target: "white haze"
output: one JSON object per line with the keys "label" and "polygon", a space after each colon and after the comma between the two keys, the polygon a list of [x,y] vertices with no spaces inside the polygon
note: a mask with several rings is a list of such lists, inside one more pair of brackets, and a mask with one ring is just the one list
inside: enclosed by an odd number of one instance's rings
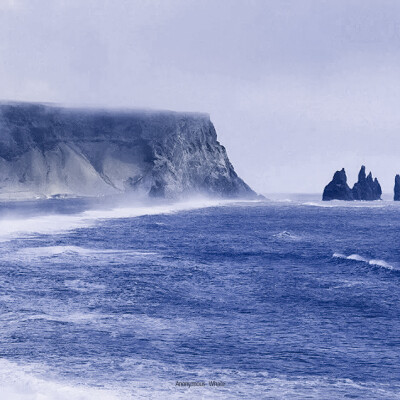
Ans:
{"label": "white haze", "polygon": [[0,0],[0,92],[3,99],[124,107],[140,107],[209,112],[219,135],[239,175],[258,192],[321,192],[335,170],[346,167],[351,185],[355,180],[361,164],[365,164],[381,181],[384,191],[392,193],[395,173],[400,173],[400,141],[398,133],[400,125],[400,2],[393,0],[217,0]]}
{"label": "white haze", "polygon": [[14,212],[8,213],[0,219],[0,242],[4,242],[16,238],[34,236],[40,234],[57,234],[62,233],[76,229],[92,227],[98,223],[108,219],[132,218],[140,216],[166,214],[203,208],[230,205],[240,202],[237,200],[223,200],[211,199],[203,197],[197,197],[183,201],[171,202],[138,202],[128,205],[120,203],[108,208],[102,207],[93,207],[79,213],[73,214],[65,214],[51,213],[44,215],[23,216],[21,212]]}

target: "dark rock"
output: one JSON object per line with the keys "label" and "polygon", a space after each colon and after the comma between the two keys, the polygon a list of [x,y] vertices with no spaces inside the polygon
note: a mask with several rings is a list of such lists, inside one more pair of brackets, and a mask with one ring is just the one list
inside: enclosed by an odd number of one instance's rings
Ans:
{"label": "dark rock", "polygon": [[323,196],[322,200],[326,201],[335,200],[345,200],[349,201],[353,200],[353,195],[351,190],[347,183],[347,178],[344,167],[341,171],[336,171],[331,182],[324,188]]}
{"label": "dark rock", "polygon": [[196,194],[203,194],[221,197],[257,197],[248,185],[239,178],[229,160],[225,149],[218,141],[215,129],[208,115],[196,113],[181,113],[166,111],[149,111],[78,109],[70,109],[39,104],[21,103],[1,103],[0,108],[0,198],[64,195],[97,196],[117,193],[130,192],[151,196],[173,198]]}
{"label": "dark rock", "polygon": [[400,201],[400,175],[396,175],[395,179],[394,194],[394,200],[396,201]]}
{"label": "dark rock", "polygon": [[380,200],[382,193],[381,187],[377,179],[378,178],[373,179],[371,171],[366,177],[365,166],[362,166],[358,175],[358,181],[354,185],[352,191],[354,200],[366,200],[370,201],[375,200]]}

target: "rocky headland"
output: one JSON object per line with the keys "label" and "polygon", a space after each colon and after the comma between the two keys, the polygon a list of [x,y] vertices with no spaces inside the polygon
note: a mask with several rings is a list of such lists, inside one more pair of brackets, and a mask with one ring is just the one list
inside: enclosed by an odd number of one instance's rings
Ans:
{"label": "rocky headland", "polygon": [[250,187],[238,176],[229,160],[225,149],[218,141],[215,129],[207,114],[154,111],[111,110],[66,108],[40,104],[22,103],[1,103],[0,108],[0,198],[28,198],[71,195],[76,196],[99,196],[120,193],[137,193],[152,197],[174,198],[194,194],[203,194],[221,197],[257,197]]}

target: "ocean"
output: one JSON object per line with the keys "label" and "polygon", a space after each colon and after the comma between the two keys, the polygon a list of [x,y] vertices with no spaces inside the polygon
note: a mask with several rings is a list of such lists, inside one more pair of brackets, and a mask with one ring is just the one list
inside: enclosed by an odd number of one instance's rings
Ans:
{"label": "ocean", "polygon": [[198,199],[179,203],[93,203],[77,199],[60,199],[0,204],[0,398],[5,400],[176,399],[400,399],[400,205],[390,201],[366,202],[321,202],[318,197],[304,197],[248,202]]}

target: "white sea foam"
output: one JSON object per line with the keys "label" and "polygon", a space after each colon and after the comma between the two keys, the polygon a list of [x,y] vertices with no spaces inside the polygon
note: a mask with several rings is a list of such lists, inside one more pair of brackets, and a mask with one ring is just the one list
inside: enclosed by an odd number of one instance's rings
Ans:
{"label": "white sea foam", "polygon": [[[74,262],[79,259],[80,264],[91,263],[95,262],[99,265],[108,264],[112,262],[117,262],[122,263],[157,257],[157,252],[128,249],[129,250],[89,248],[76,246],[48,246],[28,247],[20,249],[14,252],[0,252],[0,260],[5,261],[16,261],[27,266],[32,267],[32,263],[48,263],[52,265],[68,262]],[[75,281],[76,286],[73,289],[81,291],[88,291],[95,288],[87,283]],[[70,283],[71,287],[75,283]]]}
{"label": "white sea foam", "polygon": [[[267,372],[247,372],[241,371],[204,369],[187,371],[178,365],[172,367],[162,363],[149,360],[126,358],[121,366],[125,369],[132,371],[134,378],[120,387],[96,388],[74,382],[67,382],[46,377],[45,366],[37,365],[20,365],[0,358],[0,382],[1,398],[7,400],[105,400],[162,399],[175,400],[191,399],[195,400],[206,399],[213,399],[218,400],[246,398],[250,399],[269,398],[279,399],[288,398],[296,400],[307,398],[312,399],[333,399],[351,397],[374,399],[391,398],[398,398],[396,389],[388,385],[371,382],[358,383],[348,379],[334,379],[322,377],[298,377],[288,378],[284,376],[272,376]],[[176,385],[176,381],[197,382],[205,382],[205,387],[181,387]],[[214,387],[207,385],[210,380],[225,382],[223,387]]]}
{"label": "white sea foam", "polygon": [[63,313],[41,314],[33,314],[26,318],[28,320],[42,320],[58,322],[65,322],[79,324],[86,324],[91,322],[95,323],[105,317],[101,314],[90,312],[75,312],[69,313],[65,312]]}
{"label": "white sea foam", "polygon": [[87,282],[81,279],[74,279],[72,280],[68,280],[64,281],[64,285],[69,288],[76,291],[81,292],[95,292],[100,291],[106,289],[106,285],[95,283],[93,283]]}
{"label": "white sea foam", "polygon": [[381,260],[376,260],[373,259],[368,261],[368,263],[371,265],[373,265],[385,268],[390,269],[390,270],[395,269],[394,266],[391,265],[386,262],[387,261]]}
{"label": "white sea foam", "polygon": [[303,205],[308,206],[318,207],[329,208],[336,207],[340,206],[340,205],[324,203],[308,202],[304,202],[306,203],[302,203]]}
{"label": "white sea foam", "polygon": [[297,241],[302,239],[301,238],[301,237],[292,233],[289,231],[283,231],[273,235],[275,237],[280,239]]}
{"label": "white sea foam", "polygon": [[348,257],[346,256],[345,255],[341,253],[337,253],[335,252],[332,257],[334,258],[338,258],[345,259]]}
{"label": "white sea foam", "polygon": [[347,257],[346,258],[350,260],[358,261],[363,262],[368,262],[368,259],[365,258],[357,254],[352,254]]}
{"label": "white sea foam", "polygon": [[305,202],[300,204],[307,206],[327,208],[335,208],[339,207],[344,208],[382,208],[387,207],[392,205],[392,202],[381,201],[377,203],[378,202],[366,201],[348,201],[334,200],[327,202],[323,201],[315,202]]}
{"label": "white sea foam", "polygon": [[238,200],[223,200],[197,199],[190,201],[185,201],[167,204],[160,204],[147,206],[140,204],[129,207],[118,207],[110,209],[96,209],[88,210],[78,214],[69,215],[61,214],[56,214],[36,216],[27,218],[9,218],[1,220],[0,229],[0,243],[17,237],[41,234],[55,234],[80,228],[93,226],[98,221],[109,219],[129,218],[147,215],[167,214],[195,209],[220,206],[238,203]]}
{"label": "white sea foam", "polygon": [[32,257],[50,257],[60,255],[68,255],[86,257],[91,257],[97,255],[119,255],[124,254],[141,256],[146,255],[152,255],[157,254],[152,252],[134,251],[129,250],[107,249],[100,249],[86,248],[78,246],[44,246],[42,247],[29,247],[18,250],[18,254],[27,256]]}
{"label": "white sea foam", "polygon": [[124,251],[105,249],[93,249],[85,248],[77,246],[44,246],[42,247],[31,247],[20,249],[18,253],[35,257],[36,256],[45,257],[45,256],[49,257],[62,254],[69,254],[73,255],[86,256],[93,255],[99,253],[105,254],[114,253],[124,252]]}
{"label": "white sea foam", "polygon": [[384,268],[391,270],[395,270],[397,269],[393,263],[391,264],[383,260],[377,259],[369,259],[358,254],[352,254],[348,256],[345,255],[341,253],[334,253],[331,257],[337,258],[351,260],[365,263],[374,266],[376,266]]}
{"label": "white sea foam", "polygon": [[94,399],[101,400],[115,400],[124,398],[110,390],[94,388],[82,385],[71,385],[66,383],[47,380],[37,377],[34,373],[34,366],[21,366],[6,360],[0,358],[0,393],[1,399],[8,400],[90,400]]}

